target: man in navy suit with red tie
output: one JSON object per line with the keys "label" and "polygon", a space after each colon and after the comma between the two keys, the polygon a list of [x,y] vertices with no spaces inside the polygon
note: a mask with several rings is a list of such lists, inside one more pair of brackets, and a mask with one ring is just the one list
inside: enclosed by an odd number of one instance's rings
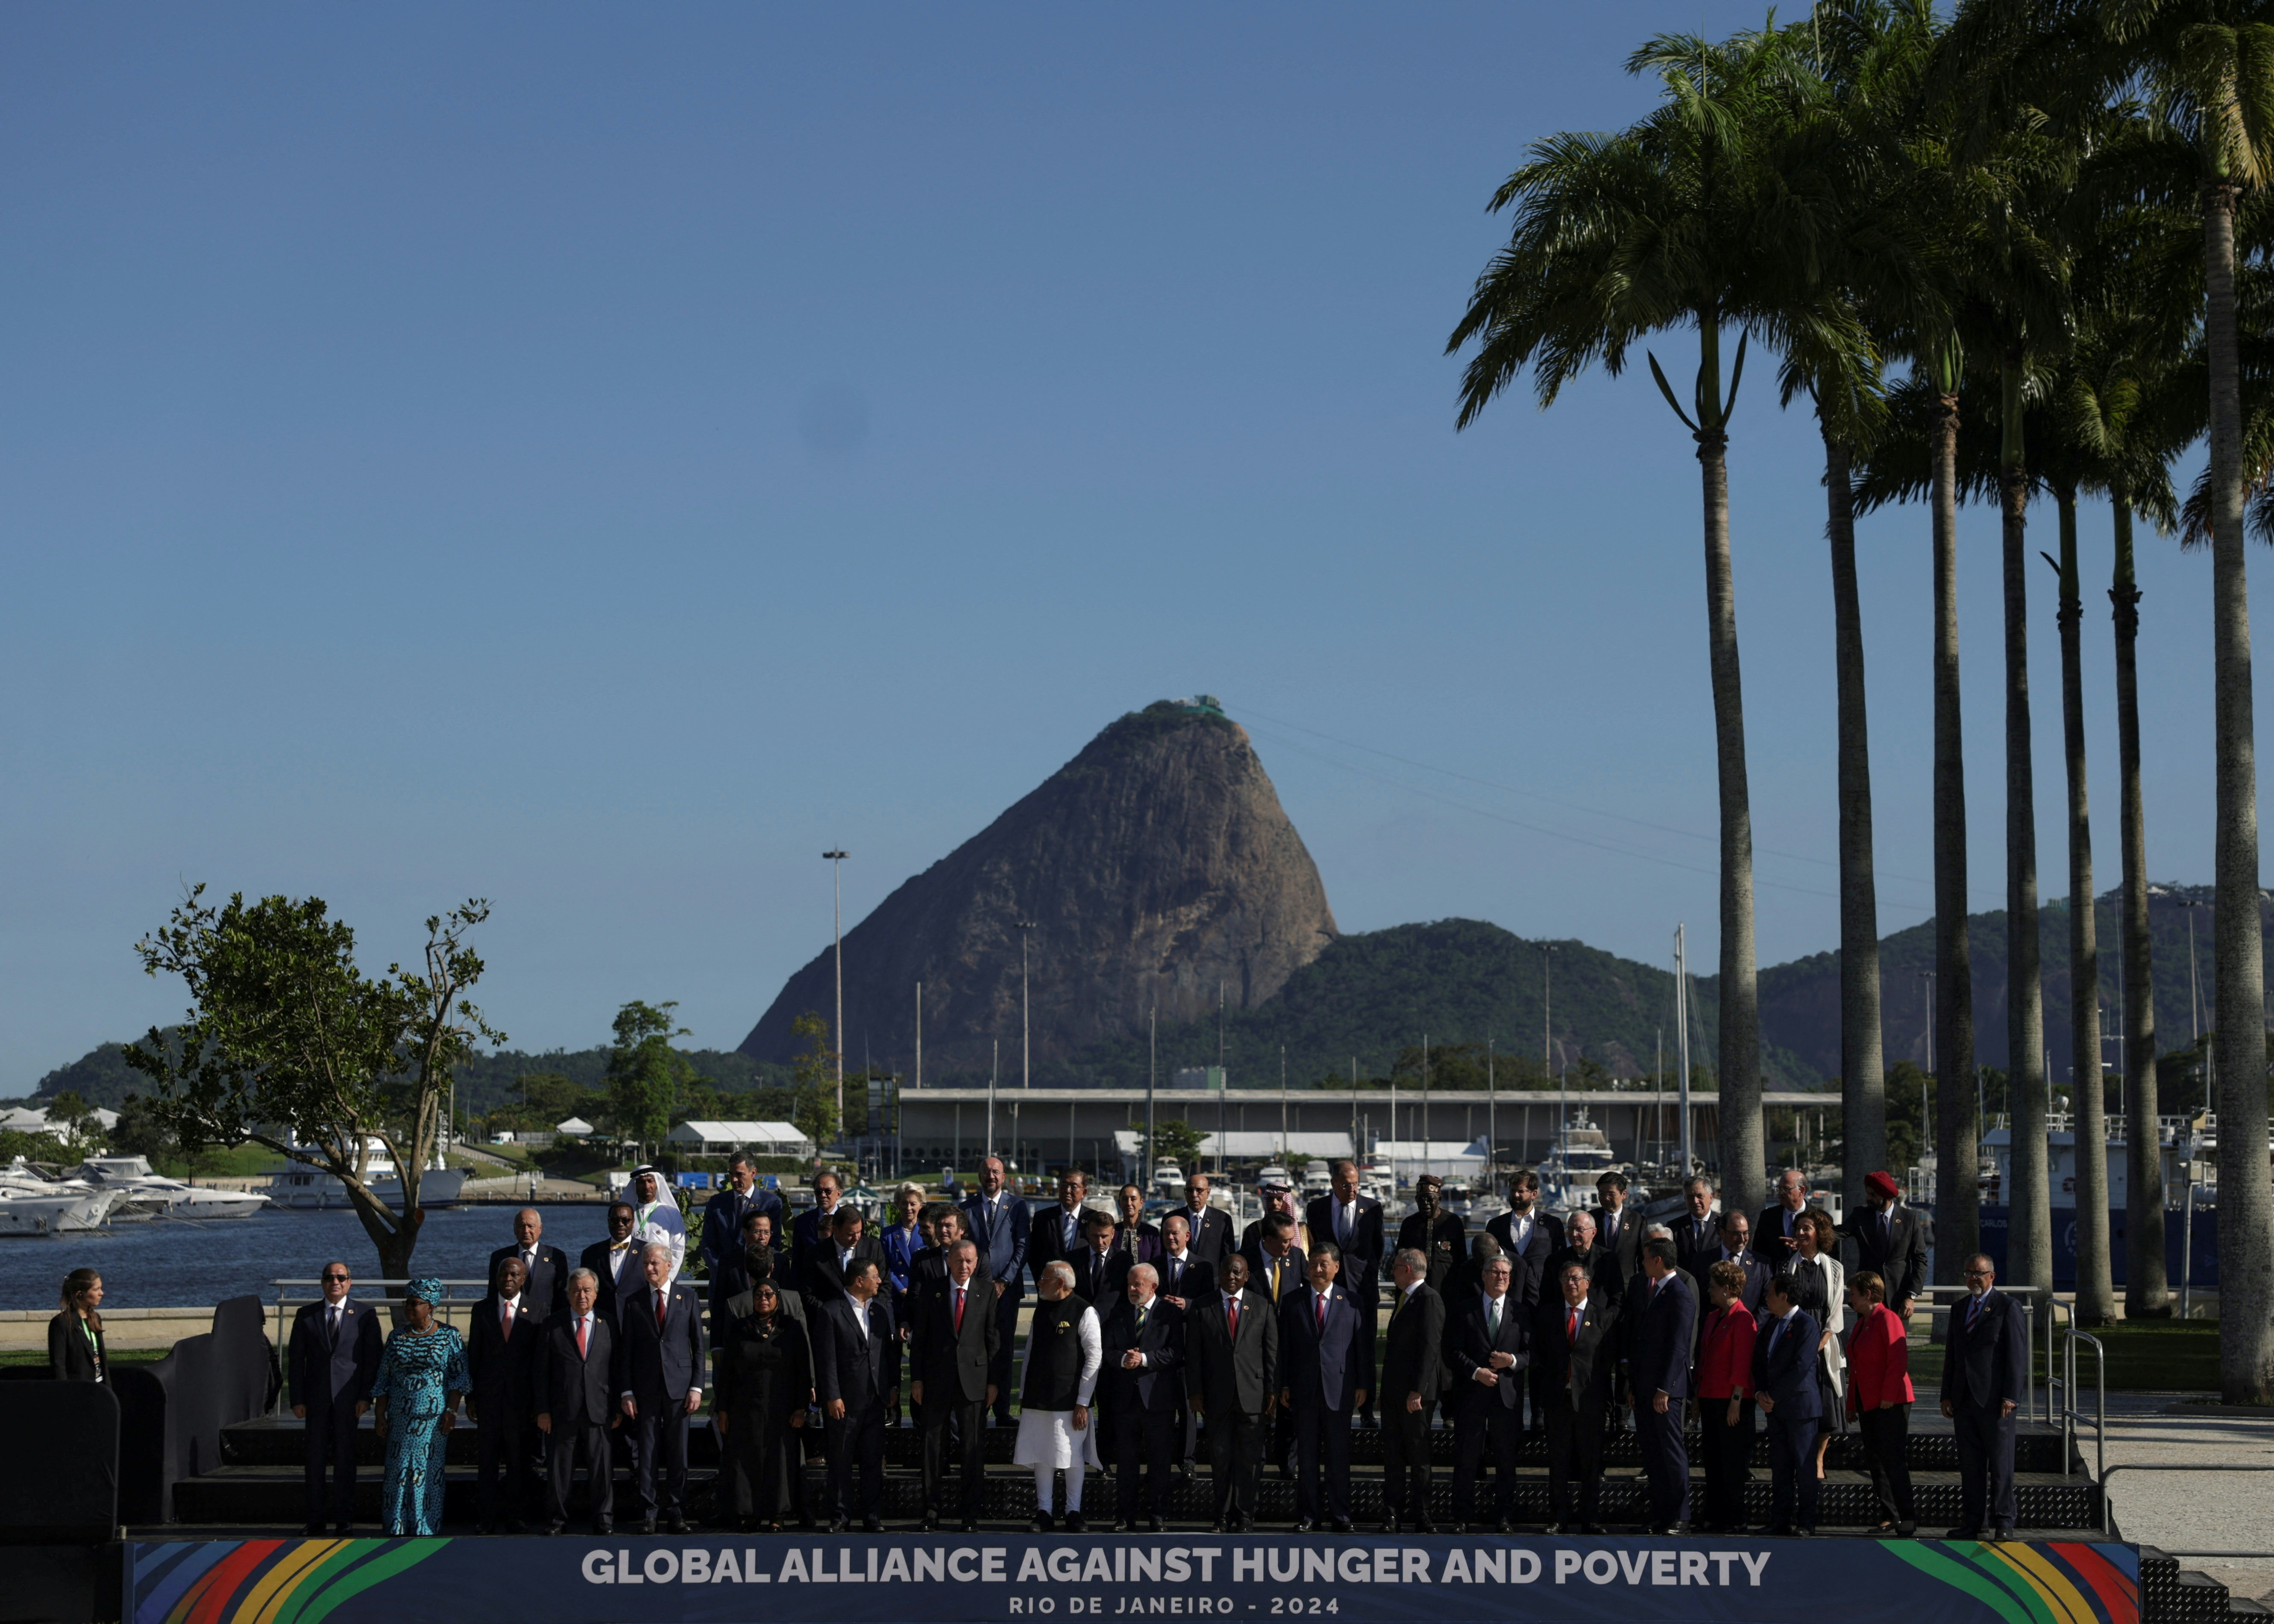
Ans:
{"label": "man in navy suit with red tie", "polygon": [[1374,1327],[1372,1311],[1365,1312],[1337,1283],[1341,1260],[1340,1247],[1322,1239],[1314,1244],[1307,1265],[1307,1286],[1281,1300],[1282,1402],[1294,1417],[1297,1459],[1295,1532],[1309,1532],[1319,1525],[1322,1501],[1337,1534],[1353,1531],[1349,1468],[1352,1413],[1364,1403],[1373,1385]]}
{"label": "man in navy suit with red tie", "polygon": [[[686,1533],[684,1499],[687,1477],[689,1419],[700,1407],[706,1348],[700,1303],[692,1285],[672,1282],[673,1258],[670,1246],[659,1242],[647,1244],[641,1259],[646,1285],[621,1302],[616,1382],[621,1412],[633,1425],[634,1486],[641,1508],[643,1534],[655,1533],[659,1507],[672,1534]],[[660,1489],[658,1483],[659,1459],[663,1470]]]}
{"label": "man in navy suit with red tie", "polygon": [[537,1425],[550,1441],[547,1478],[548,1534],[557,1535],[565,1530],[577,1455],[582,1451],[587,1469],[593,1533],[603,1537],[613,1532],[613,1464],[607,1431],[620,1419],[611,1392],[615,1331],[607,1316],[599,1311],[598,1272],[579,1267],[567,1277],[567,1312],[543,1325],[536,1383]]}

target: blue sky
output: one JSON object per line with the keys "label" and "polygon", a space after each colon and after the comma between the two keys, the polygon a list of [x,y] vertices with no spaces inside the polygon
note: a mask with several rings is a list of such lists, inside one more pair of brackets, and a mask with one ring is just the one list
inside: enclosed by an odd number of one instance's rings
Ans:
{"label": "blue sky", "polygon": [[[1653,95],[1619,64],[1646,32],[1698,26],[1697,4],[1296,7],[14,8],[0,15],[0,1093],[181,1008],[179,987],[145,980],[129,951],[187,882],[329,898],[378,961],[415,951],[422,917],[470,894],[493,899],[482,1002],[520,1047],[591,1045],[624,998],[676,998],[697,1042],[730,1047],[829,929],[828,844],[844,843],[847,921],[983,824],[1126,709],[1208,690],[1248,724],[1348,929],[1460,914],[1662,961],[1677,920],[1713,964],[1714,801],[1695,462],[1645,372],[1583,380],[1547,415],[1517,395],[1457,436],[1445,336],[1503,228],[1483,206],[1533,138],[1630,120]],[[1730,463],[1765,964],[1836,942],[1829,586],[1811,425],[1776,409],[1762,368],[1740,400]],[[1928,530],[1917,510],[1875,517],[1862,530],[1884,929],[1929,913]],[[2150,842],[2157,877],[2209,878],[2212,806],[2207,566],[2151,538],[2142,566]],[[1963,642],[1976,906],[2003,898],[1996,518],[1966,512]],[[2101,889],[2117,878],[2105,510],[2086,512],[2087,669]],[[2042,889],[2066,890],[2052,578],[2032,598]],[[1707,4],[1715,33],[1758,21],[1753,7]],[[1672,335],[1658,352],[1683,377],[1692,346]]]}

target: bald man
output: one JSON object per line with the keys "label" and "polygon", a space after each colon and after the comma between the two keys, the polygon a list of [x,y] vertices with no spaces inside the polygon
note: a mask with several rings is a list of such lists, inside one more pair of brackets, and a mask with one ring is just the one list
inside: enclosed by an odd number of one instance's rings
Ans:
{"label": "bald man", "polygon": [[487,1277],[493,1282],[498,1278],[500,1267],[509,1258],[521,1260],[525,1274],[523,1298],[539,1319],[556,1318],[567,1311],[567,1278],[573,1266],[561,1248],[542,1242],[543,1221],[541,1213],[532,1207],[518,1210],[514,1218],[515,1244],[497,1249],[491,1254]]}

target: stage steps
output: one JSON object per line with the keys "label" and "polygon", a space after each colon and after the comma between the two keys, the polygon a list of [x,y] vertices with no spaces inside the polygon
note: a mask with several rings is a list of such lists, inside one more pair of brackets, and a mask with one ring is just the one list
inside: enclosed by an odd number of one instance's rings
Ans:
{"label": "stage steps", "polygon": [[2141,1545],[2141,1596],[2142,1624],[2214,1624],[2225,1620],[2261,1620],[2274,1614],[2253,1598],[2233,1596],[2222,1583],[2200,1572],[2180,1568],[2179,1560],[2153,1545]]}

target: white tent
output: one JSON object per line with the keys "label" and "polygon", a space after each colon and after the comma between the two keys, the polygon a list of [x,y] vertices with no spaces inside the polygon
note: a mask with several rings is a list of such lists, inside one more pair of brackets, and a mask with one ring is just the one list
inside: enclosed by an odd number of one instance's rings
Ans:
{"label": "white tent", "polygon": [[[1351,1139],[1347,1132],[1291,1132],[1284,1136],[1273,1132],[1228,1132],[1222,1136],[1224,1156],[1233,1162],[1272,1162],[1284,1158],[1297,1170],[1308,1161],[1348,1158],[1352,1154]],[[1142,1132],[1125,1128],[1115,1132],[1116,1147],[1124,1158],[1133,1159],[1141,1155]],[[1214,1159],[1218,1154],[1218,1135],[1206,1132],[1201,1141],[1201,1156]]]}
{"label": "white tent", "polygon": [[[46,1132],[50,1126],[45,1109],[11,1108],[0,1112],[0,1129],[33,1133]],[[92,1114],[105,1132],[115,1128],[119,1119],[117,1112],[96,1107]],[[60,1130],[61,1124],[54,1126]]]}
{"label": "white tent", "polygon": [[593,1125],[578,1117],[573,1116],[556,1124],[555,1132],[561,1135],[576,1136],[589,1135],[594,1132]]}
{"label": "white tent", "polygon": [[1375,1159],[1393,1169],[1402,1186],[1426,1171],[1447,1178],[1474,1178],[1485,1173],[1490,1154],[1487,1141],[1481,1137],[1472,1142],[1379,1140],[1374,1147]]}
{"label": "white tent", "polygon": [[740,1150],[757,1154],[809,1157],[816,1154],[814,1143],[789,1122],[685,1121],[674,1125],[666,1136],[666,1143],[698,1154],[717,1154]]}

